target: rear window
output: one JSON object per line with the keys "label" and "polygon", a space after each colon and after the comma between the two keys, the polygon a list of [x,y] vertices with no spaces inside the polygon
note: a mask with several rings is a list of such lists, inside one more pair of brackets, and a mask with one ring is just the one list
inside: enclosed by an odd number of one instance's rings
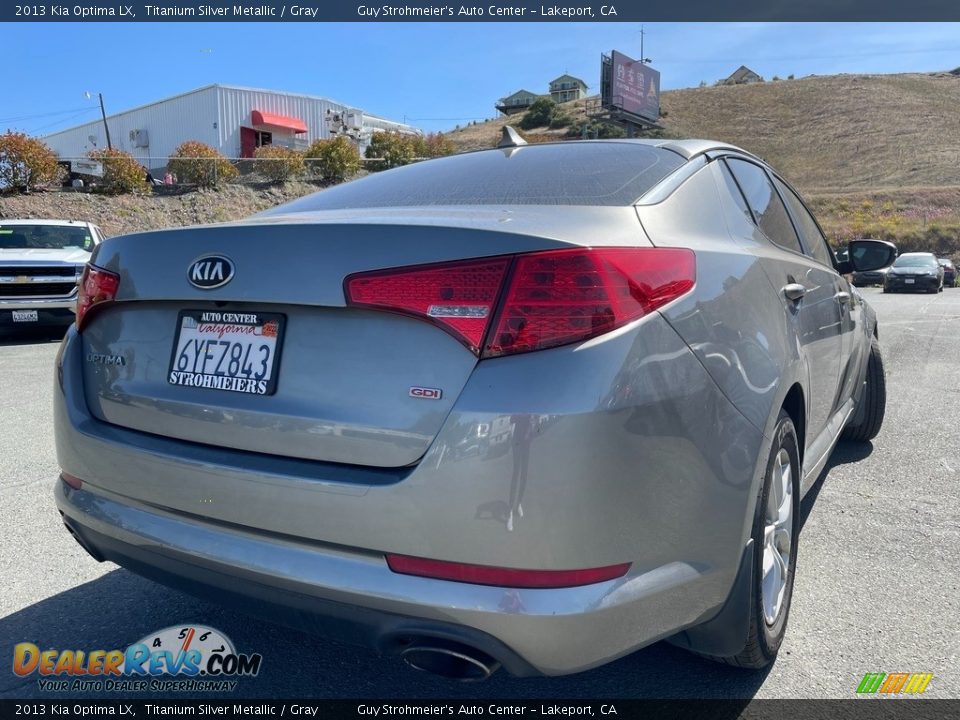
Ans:
{"label": "rear window", "polygon": [[0,249],[61,249],[70,248],[91,251],[96,243],[89,230],[83,226],[28,225],[28,224],[6,225],[0,224]]}
{"label": "rear window", "polygon": [[331,188],[268,211],[264,215],[319,210],[450,205],[581,205],[630,206],[661,180],[687,161],[673,151],[640,144],[587,142],[527,146],[470,153],[422,162],[376,174]]}
{"label": "rear window", "polygon": [[936,267],[937,263],[935,259],[932,255],[902,255],[895,260],[894,267],[921,267],[925,266]]}

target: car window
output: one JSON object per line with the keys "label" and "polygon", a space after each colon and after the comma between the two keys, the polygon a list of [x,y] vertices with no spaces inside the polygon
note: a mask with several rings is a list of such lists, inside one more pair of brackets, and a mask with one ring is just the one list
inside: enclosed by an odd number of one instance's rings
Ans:
{"label": "car window", "polygon": [[263,213],[267,215],[337,209],[460,205],[574,205],[629,206],[687,161],[672,151],[645,144],[622,142],[585,142],[548,144],[461,154],[412,164],[338,185]]}
{"label": "car window", "polygon": [[768,238],[776,244],[799,253],[804,251],[785,207],[765,171],[756,164],[730,157],[727,162],[753,214],[756,223]]}
{"label": "car window", "polygon": [[894,263],[894,267],[936,267],[937,264],[933,256],[925,255],[908,255],[899,256]]}
{"label": "car window", "polygon": [[792,212],[798,228],[802,236],[803,244],[808,254],[828,267],[834,267],[829,246],[816,222],[801,200],[785,183],[774,177],[774,182]]}
{"label": "car window", "polygon": [[94,244],[91,234],[86,227],[78,226],[15,224],[4,225],[0,221],[0,249],[81,249],[89,251],[93,248]]}
{"label": "car window", "polygon": [[733,177],[729,168],[726,163],[719,163],[721,170],[721,174],[728,194],[738,209],[747,219],[753,225],[754,219],[741,191]]}

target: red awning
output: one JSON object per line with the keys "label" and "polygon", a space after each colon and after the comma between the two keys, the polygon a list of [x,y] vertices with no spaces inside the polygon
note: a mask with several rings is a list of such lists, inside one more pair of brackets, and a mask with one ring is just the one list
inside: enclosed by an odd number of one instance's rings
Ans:
{"label": "red awning", "polygon": [[297,133],[307,133],[307,127],[304,121],[298,118],[256,110],[252,111],[252,124],[272,126],[290,129]]}

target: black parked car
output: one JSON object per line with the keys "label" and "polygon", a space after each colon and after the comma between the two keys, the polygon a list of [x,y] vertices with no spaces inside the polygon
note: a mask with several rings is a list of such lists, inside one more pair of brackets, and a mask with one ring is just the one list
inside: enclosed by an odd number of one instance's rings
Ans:
{"label": "black parked car", "polygon": [[923,291],[933,293],[942,291],[944,283],[944,269],[932,253],[919,252],[901,254],[886,273],[884,280],[884,292],[901,291]]}
{"label": "black parked car", "polygon": [[955,264],[949,258],[939,258],[938,263],[943,267],[944,273],[943,284],[952,288],[956,287],[957,276]]}
{"label": "black parked car", "polygon": [[859,271],[852,274],[852,284],[857,287],[863,287],[875,285],[883,286],[886,274],[889,268],[881,268],[881,269],[869,271]]}

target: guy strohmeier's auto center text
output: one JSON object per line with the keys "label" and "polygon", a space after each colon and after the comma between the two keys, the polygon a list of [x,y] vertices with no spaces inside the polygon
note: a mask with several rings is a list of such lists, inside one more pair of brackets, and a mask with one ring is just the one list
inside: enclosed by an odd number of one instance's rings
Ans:
{"label": "guy strohmeier's auto center text", "polygon": [[[321,7],[296,4],[264,4],[260,5],[227,3],[219,4],[212,3],[193,6],[137,4],[97,5],[69,4],[24,4],[15,6],[14,16],[26,19],[63,18],[96,19],[156,19],[160,18],[247,19],[323,20]],[[617,16],[616,8],[613,4],[593,5],[515,5],[479,4],[436,6],[374,5],[358,4],[355,17],[363,19],[412,18],[437,19],[500,18],[608,18]]]}

